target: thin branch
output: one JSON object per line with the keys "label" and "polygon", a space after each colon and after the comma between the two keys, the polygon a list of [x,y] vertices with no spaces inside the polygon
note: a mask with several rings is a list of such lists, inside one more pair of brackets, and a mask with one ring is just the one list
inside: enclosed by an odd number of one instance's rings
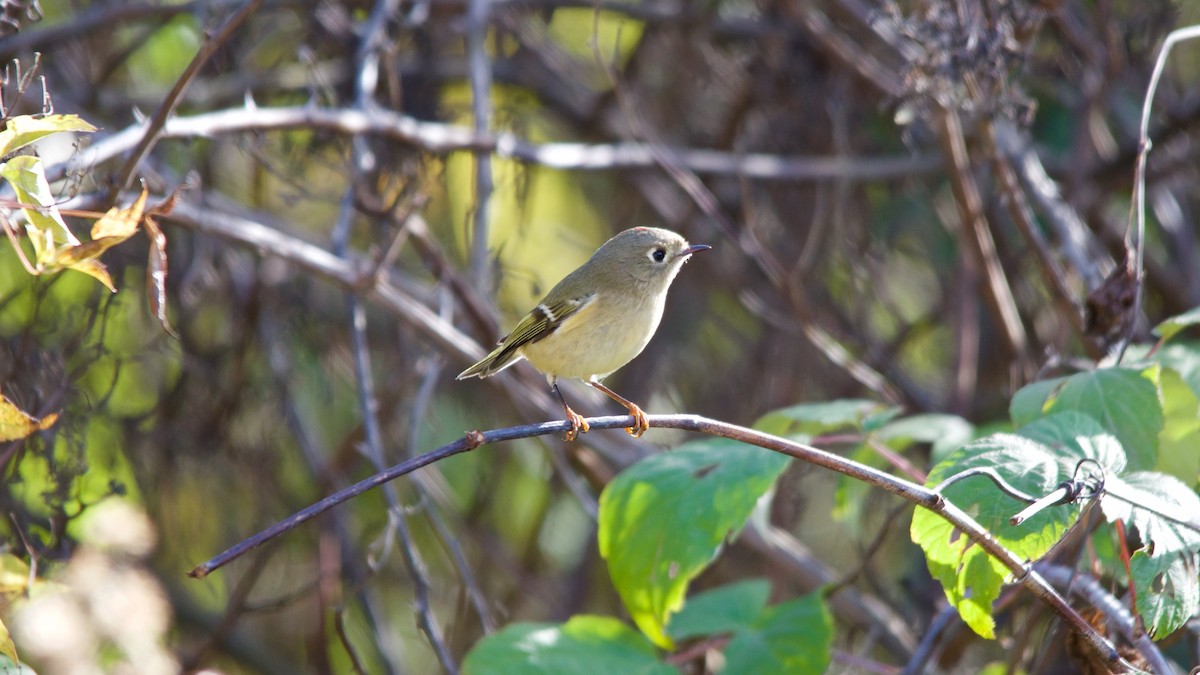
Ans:
{"label": "thin branch", "polygon": [[[804,592],[810,592],[835,581],[838,575],[792,534],[778,527],[752,520],[739,536],[738,541],[759,552],[785,572],[790,582]],[[826,594],[825,600],[839,619],[876,635],[888,650],[902,659],[909,658],[917,644],[912,625],[889,605],[877,597],[864,594],[852,587],[844,587],[838,593]]]}
{"label": "thin branch", "polygon": [[[485,136],[490,132],[491,124],[492,70],[486,46],[491,0],[469,0],[466,22],[469,77],[472,104],[473,128],[476,135]],[[492,284],[490,270],[488,245],[489,233],[489,207],[493,190],[492,160],[488,150],[481,148],[474,151],[475,185],[475,199],[469,261],[470,274],[477,287],[486,295]]]}
{"label": "thin branch", "polygon": [[1029,504],[1036,502],[1037,498],[1027,494],[1010,484],[991,467],[976,467],[955,474],[947,478],[932,488],[933,492],[941,494],[951,485],[965,479],[977,476],[983,476],[989,478],[1002,492],[1016,500]]}
{"label": "thin branch", "polygon": [[1074,270],[1082,278],[1086,291],[1094,290],[1102,284],[1108,271],[1097,264],[1097,258],[1105,258],[1103,250],[1092,236],[1083,219],[1063,197],[1061,192],[1027,138],[1017,132],[1013,125],[1003,120],[994,121],[996,147],[1007,157],[1026,192],[1055,233],[1060,251]]}
{"label": "thin branch", "polygon": [[[678,429],[726,438],[777,452],[842,474],[895,494],[942,517],[1008,569],[1019,583],[1061,616],[1066,623],[1082,637],[1091,650],[1112,669],[1128,667],[1112,645],[1071,608],[1064,598],[1057,593],[1025,559],[1004,547],[995,537],[969,515],[935,491],[826,451],[755,430],[696,415],[647,415],[650,427]],[[202,578],[244,554],[322,513],[371,489],[448,457],[470,451],[487,444],[568,431],[570,423],[565,420],[482,431],[469,431],[462,437],[435,450],[391,467],[323,499],[241,542],[190,570],[189,577]],[[635,423],[631,415],[590,418],[586,421],[593,430],[625,428]]]}
{"label": "thin branch", "polygon": [[964,625],[956,608],[947,605],[941,609],[926,630],[920,644],[899,675],[919,675],[926,672],[926,665],[935,657],[937,648],[940,643],[939,639],[955,627],[960,627]]}
{"label": "thin branch", "polygon": [[192,81],[214,53],[230,39],[236,30],[261,4],[263,0],[248,0],[226,20],[216,32],[207,35],[204,43],[172,88],[155,113],[142,128],[143,132],[141,138],[128,158],[113,180],[107,199],[110,203],[114,202],[118,193],[128,187],[137,168],[159,139],[159,134]]}
{"label": "thin branch", "polygon": [[1136,259],[1135,264],[1136,276],[1134,301],[1127,327],[1117,351],[1117,363],[1121,361],[1129,344],[1133,338],[1137,320],[1141,313],[1144,287],[1145,211],[1145,179],[1146,165],[1151,145],[1149,134],[1149,119],[1155,93],[1169,53],[1174,46],[1181,41],[1200,38],[1200,24],[1175,30],[1168,35],[1160,51],[1145,95],[1140,125],[1139,146],[1136,165],[1130,217],[1126,232],[1126,242],[1136,233]]}
{"label": "thin branch", "polygon": [[[401,555],[411,580],[418,627],[425,635],[445,672],[455,675],[458,671],[430,602],[430,585],[427,567],[416,546],[409,528],[406,514],[394,485],[384,485],[384,493],[388,508],[388,525],[399,540]],[[348,315],[359,405],[365,434],[366,454],[376,471],[386,467],[383,436],[378,414],[379,404],[375,391],[367,334],[367,317],[364,299],[351,288],[344,293],[348,306]],[[398,13],[400,0],[378,0],[362,30],[364,34],[356,54],[355,110],[369,113],[373,108],[380,64],[380,53],[385,43],[387,21]],[[349,256],[349,240],[356,212],[354,205],[357,185],[368,182],[368,175],[377,163],[364,135],[353,137],[351,160],[353,175],[346,188],[338,217],[331,235],[332,248],[335,255],[344,259]],[[379,270],[368,272],[374,280]]]}
{"label": "thin branch", "polygon": [[993,166],[999,180],[999,184],[1005,195],[1010,217],[1034,254],[1045,285],[1060,316],[1064,317],[1089,357],[1097,360],[1104,355],[1098,345],[1086,334],[1081,308],[1072,298],[1073,294],[1067,284],[1065,275],[1042,235],[1025,194],[1020,185],[1011,161],[1000,149],[996,124],[990,121],[985,123],[984,130],[989,143]]}
{"label": "thin branch", "polygon": [[[790,299],[805,336],[828,359],[869,390],[895,403],[901,400],[896,389],[883,374],[852,353],[843,343],[816,321],[806,295],[780,262],[763,243],[751,227],[738,228],[721,207],[715,195],[700,179],[696,171],[687,165],[677,151],[665,145],[656,132],[645,120],[628,96],[616,71],[593,44],[595,59],[604,69],[630,126],[644,139],[657,164],[692,200],[699,209],[719,226],[729,240],[737,243],[748,258],[753,261],[772,283]],[[598,9],[593,21],[598,21]]]}
{"label": "thin branch", "polygon": [[[424,121],[385,109],[365,111],[348,108],[323,108],[308,106],[268,108],[241,107],[169,119],[158,134],[158,139],[173,138],[180,139],[212,137],[238,133],[296,129],[327,130],[347,135],[374,134],[438,155],[459,151],[488,151],[501,158],[508,158],[552,168],[572,170],[608,170],[655,167],[660,164],[655,150],[646,144],[635,142],[603,144],[571,143],[532,143],[509,132],[478,134],[464,126]],[[682,168],[702,174],[735,175],[764,180],[781,181],[830,180],[901,180],[939,170],[942,162],[937,156],[903,155],[873,157],[792,157],[759,153],[735,153],[689,148],[668,148]],[[133,147],[146,131],[145,124],[136,124],[93,143],[83,157],[90,162],[101,163]],[[68,162],[47,166],[46,175],[53,180],[65,175]]]}
{"label": "thin branch", "polygon": [[972,173],[960,116],[955,109],[943,108],[938,113],[937,130],[951,173],[951,185],[959,212],[961,242],[983,271],[985,296],[1010,350],[1025,375],[1032,375],[1028,340],[1010,287],[997,255],[996,248],[984,211],[979,187]]}
{"label": "thin branch", "polygon": [[1070,567],[1043,563],[1038,563],[1035,567],[1051,583],[1087,600],[1090,604],[1104,612],[1110,623],[1116,627],[1119,634],[1131,643],[1146,660],[1154,673],[1175,673],[1158,647],[1144,630],[1140,630],[1136,620],[1118,599],[1114,597],[1094,578],[1086,574],[1078,573]]}

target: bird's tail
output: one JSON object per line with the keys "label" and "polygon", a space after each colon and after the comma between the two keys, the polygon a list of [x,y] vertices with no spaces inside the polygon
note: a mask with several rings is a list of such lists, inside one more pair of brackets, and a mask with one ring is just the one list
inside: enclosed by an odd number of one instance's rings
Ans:
{"label": "bird's tail", "polygon": [[499,372],[519,361],[522,356],[516,348],[509,348],[507,344],[503,343],[485,357],[459,374],[456,379],[461,380],[473,377],[486,378]]}

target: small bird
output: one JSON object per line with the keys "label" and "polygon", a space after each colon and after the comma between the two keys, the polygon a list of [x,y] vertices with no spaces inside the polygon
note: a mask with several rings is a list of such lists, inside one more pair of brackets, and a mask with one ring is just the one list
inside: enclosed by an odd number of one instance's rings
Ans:
{"label": "small bird", "polygon": [[639,227],[620,232],[601,246],[588,261],[560,281],[487,356],[458,375],[458,380],[474,377],[486,378],[499,372],[523,358],[544,375],[561,402],[571,427],[565,437],[568,442],[590,429],[586,421],[567,404],[557,384],[558,377],[577,377],[624,406],[635,419],[635,424],[625,431],[638,438],[650,427],[644,411],[599,381],[639,355],[655,332],[661,320],[668,288],[681,268],[693,253],[711,249],[707,244],[690,245],[682,236],[666,229]]}

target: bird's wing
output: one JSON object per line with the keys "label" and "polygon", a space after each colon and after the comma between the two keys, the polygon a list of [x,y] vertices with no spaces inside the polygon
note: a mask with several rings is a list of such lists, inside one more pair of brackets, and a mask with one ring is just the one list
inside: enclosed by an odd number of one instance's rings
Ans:
{"label": "bird's wing", "polygon": [[502,342],[504,348],[514,350],[531,343],[536,342],[551,334],[572,316],[581,311],[595,299],[595,293],[582,296],[549,303],[543,302],[528,313]]}
{"label": "bird's wing", "polygon": [[469,377],[487,377],[500,371],[520,359],[520,349],[524,346],[538,341],[553,333],[567,320],[594,301],[595,293],[582,296],[558,301],[544,301],[528,313],[507,336],[500,341],[499,346],[484,358],[459,375],[457,379],[463,379]]}

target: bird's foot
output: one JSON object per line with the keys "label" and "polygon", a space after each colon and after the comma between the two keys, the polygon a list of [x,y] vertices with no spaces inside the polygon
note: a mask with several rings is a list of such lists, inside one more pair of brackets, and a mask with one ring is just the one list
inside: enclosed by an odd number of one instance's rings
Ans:
{"label": "bird's foot", "polygon": [[625,429],[632,437],[637,438],[650,428],[648,419],[645,413],[635,404],[630,404],[628,409],[630,414],[635,418],[635,425]]}
{"label": "bird's foot", "polygon": [[587,433],[590,427],[582,415],[577,413],[568,407],[564,406],[568,421],[572,427],[566,433],[564,437],[565,441],[570,442],[576,440],[579,433]]}

